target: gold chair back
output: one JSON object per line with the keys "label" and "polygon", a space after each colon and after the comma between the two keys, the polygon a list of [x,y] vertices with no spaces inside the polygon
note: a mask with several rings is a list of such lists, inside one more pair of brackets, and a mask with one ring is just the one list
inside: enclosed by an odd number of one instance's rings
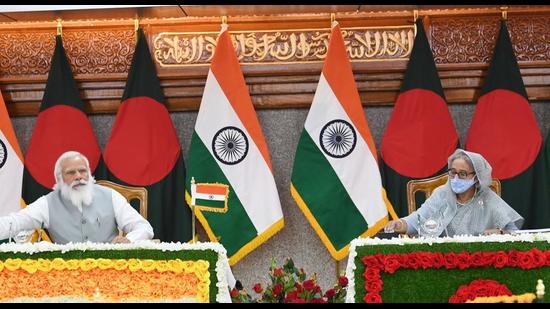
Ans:
{"label": "gold chair back", "polygon": [[[423,179],[410,180],[407,184],[407,197],[408,209],[409,215],[417,209],[415,197],[417,192],[423,192],[427,199],[437,187],[443,185],[447,182],[449,174],[445,173],[440,175],[429,178]],[[500,196],[501,194],[501,182],[497,179],[493,179],[490,188],[496,193]]]}
{"label": "gold chair back", "polygon": [[139,211],[142,216],[147,220],[147,197],[148,199],[147,189],[143,187],[132,187],[118,184],[110,181],[104,180],[97,180],[96,183],[103,186],[111,188],[115,190],[125,197],[128,202],[135,199],[139,200]]}

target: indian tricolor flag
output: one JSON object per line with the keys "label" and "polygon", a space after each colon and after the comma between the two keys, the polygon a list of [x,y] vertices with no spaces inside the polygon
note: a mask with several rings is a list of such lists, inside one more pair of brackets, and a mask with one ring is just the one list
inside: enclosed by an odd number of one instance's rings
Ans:
{"label": "indian tricolor flag", "polygon": [[191,189],[191,205],[203,210],[217,212],[227,212],[227,199],[229,191],[229,186],[222,184],[215,184],[203,183],[195,184],[192,178]]}
{"label": "indian tricolor flag", "polygon": [[[266,143],[242,74],[230,37],[224,26],[220,35],[208,75],[202,99],[190,145],[186,188],[191,188],[190,182],[192,178],[198,183],[215,183],[228,185],[229,190],[227,200],[227,211],[222,212],[198,208],[194,212],[211,240],[220,242],[226,249],[229,257],[230,264],[233,265],[280,230],[284,224],[280,202],[273,174],[272,166]],[[188,204],[192,204],[191,197],[187,191]]]}
{"label": "indian tricolor flag", "polygon": [[349,244],[355,237],[375,235],[388,220],[388,210],[396,217],[383,189],[377,161],[377,152],[361,104],[339,25],[335,22],[333,26],[327,55],[317,89],[302,132],[296,153],[291,182],[291,193],[298,205],[333,257],[337,260],[341,260],[348,254]]}
{"label": "indian tricolor flag", "polygon": [[0,217],[21,209],[22,205],[21,193],[22,189],[22,182],[24,165],[23,164],[23,156],[15,135],[2,95],[0,93]]}

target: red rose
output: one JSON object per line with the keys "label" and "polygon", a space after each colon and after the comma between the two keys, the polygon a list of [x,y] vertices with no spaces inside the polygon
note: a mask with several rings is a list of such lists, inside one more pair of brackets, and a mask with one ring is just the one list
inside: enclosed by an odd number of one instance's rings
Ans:
{"label": "red rose", "polygon": [[465,269],[470,267],[470,255],[468,252],[464,251],[456,255],[456,263],[459,269]]}
{"label": "red rose", "polygon": [[328,298],[330,298],[334,296],[335,295],[335,291],[334,289],[330,289],[326,291],[324,296]]}
{"label": "red rose", "polygon": [[305,290],[313,290],[315,285],[315,282],[312,280],[306,280],[303,282],[303,286]]}
{"label": "red rose", "polygon": [[525,269],[529,269],[534,268],[534,259],[532,253],[529,251],[525,252],[518,252],[518,259],[517,266],[520,268]]}
{"label": "red rose", "polygon": [[292,299],[291,303],[306,303],[306,300],[302,298],[298,298],[300,297]]}
{"label": "red rose", "polygon": [[363,274],[363,277],[367,280],[376,280],[380,279],[380,271],[379,269],[371,268],[367,268]]}
{"label": "red rose", "polygon": [[499,251],[494,254],[494,259],[493,266],[496,268],[500,268],[504,267],[508,265],[508,254],[502,251]]}
{"label": "red rose", "polygon": [[487,261],[487,265],[489,265],[489,266],[493,264],[495,260],[495,252],[482,252],[482,254],[483,258]]}
{"label": "red rose", "polygon": [[320,286],[316,285],[313,287],[313,292],[316,293],[322,292],[321,291],[321,290]]}
{"label": "red rose", "polygon": [[546,258],[546,266],[550,266],[550,250],[547,250],[543,252]]}
{"label": "red rose", "polygon": [[402,266],[401,265],[401,264],[398,258],[397,259],[397,254],[388,254],[383,260],[383,268],[385,272],[389,273],[393,273]]}
{"label": "red rose", "polygon": [[327,301],[326,301],[322,298],[314,298],[309,302],[314,303],[327,303]]}
{"label": "red rose", "polygon": [[238,290],[235,288],[233,288],[230,292],[230,296],[233,298],[237,297],[238,295]]}
{"label": "red rose", "polygon": [[295,282],[294,284],[294,288],[295,287],[297,292],[301,292],[303,289],[303,288],[301,284],[297,282]]}
{"label": "red rose", "polygon": [[273,295],[276,297],[277,296],[282,292],[283,288],[281,284],[279,283],[278,283],[273,287],[272,292],[273,290]]}
{"label": "red rose", "polygon": [[278,277],[282,275],[282,269],[280,268],[275,268],[273,272],[275,277]]}
{"label": "red rose", "polygon": [[255,284],[253,288],[256,293],[261,293],[263,289],[260,283],[256,283],[258,284]]}
{"label": "red rose", "polygon": [[380,280],[374,280],[370,281],[365,281],[365,288],[367,292],[375,292],[377,293],[381,291],[382,289],[382,281]]}
{"label": "red rose", "polygon": [[446,264],[444,256],[441,252],[431,253],[431,257],[434,269],[435,268],[440,268],[444,266]]}
{"label": "red rose", "polygon": [[485,267],[489,266],[489,261],[484,257],[483,252],[476,252],[470,255],[470,262],[472,266],[479,267]]}
{"label": "red rose", "polygon": [[338,277],[338,285],[341,287],[346,287],[348,285],[348,281],[347,277],[343,276],[339,276],[341,277]]}
{"label": "red rose", "polygon": [[376,255],[366,256],[365,255],[362,259],[362,263],[367,267],[371,267],[380,269],[384,267],[383,266],[379,257],[383,258],[383,255],[379,254]]}
{"label": "red rose", "polygon": [[530,251],[532,255],[533,259],[533,266],[537,268],[544,266],[546,263],[546,257],[544,253],[537,248],[532,248]]}
{"label": "red rose", "polygon": [[428,252],[418,252],[417,255],[419,260],[420,266],[424,269],[430,268],[433,266],[432,257],[431,259],[432,254]]}
{"label": "red rose", "polygon": [[405,260],[404,258],[403,264],[408,268],[414,269],[418,269],[420,266],[420,260],[419,256],[415,253],[409,253],[411,254],[407,254]]}
{"label": "red rose", "polygon": [[450,269],[456,268],[456,261],[457,263],[456,253],[452,252],[451,252],[444,254],[444,264],[445,268]]}
{"label": "red rose", "polygon": [[284,300],[285,303],[290,303],[294,302],[294,301],[297,297],[298,292],[296,291],[290,291],[292,292],[288,292]]}
{"label": "red rose", "polygon": [[380,294],[376,293],[367,293],[363,299],[366,303],[381,303],[382,301]]}
{"label": "red rose", "polygon": [[514,267],[518,265],[519,259],[519,252],[515,250],[510,250],[508,253],[508,262],[507,266],[511,266]]}

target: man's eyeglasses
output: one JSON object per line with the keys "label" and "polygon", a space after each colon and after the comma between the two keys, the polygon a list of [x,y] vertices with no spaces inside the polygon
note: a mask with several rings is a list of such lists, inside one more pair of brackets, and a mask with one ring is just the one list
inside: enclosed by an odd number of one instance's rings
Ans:
{"label": "man's eyeglasses", "polygon": [[456,170],[450,169],[449,168],[448,173],[451,178],[454,178],[457,174],[460,179],[464,179],[468,178],[468,175],[475,174],[475,172],[469,172],[463,171],[457,172]]}

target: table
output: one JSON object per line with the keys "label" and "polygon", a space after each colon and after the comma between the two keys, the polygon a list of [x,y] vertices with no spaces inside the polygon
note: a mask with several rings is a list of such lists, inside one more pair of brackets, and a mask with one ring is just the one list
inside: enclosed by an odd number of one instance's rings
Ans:
{"label": "table", "polygon": [[13,243],[0,244],[0,301],[5,302],[231,302],[226,277],[229,266],[225,249],[219,243],[197,243],[193,244],[169,243],[155,243],[148,240],[131,244],[105,244],[83,243],[58,245],[46,242],[17,244]]}
{"label": "table", "polygon": [[[433,238],[397,238],[387,239],[359,238],[352,241],[346,272],[350,284],[345,302],[448,302],[464,295],[466,289],[470,293],[476,288],[476,293],[488,292],[489,286],[496,285],[503,289],[507,289],[514,295],[534,293],[538,278],[550,282],[550,233],[525,234],[513,235],[468,236]],[[481,282],[481,288],[475,285]]]}

